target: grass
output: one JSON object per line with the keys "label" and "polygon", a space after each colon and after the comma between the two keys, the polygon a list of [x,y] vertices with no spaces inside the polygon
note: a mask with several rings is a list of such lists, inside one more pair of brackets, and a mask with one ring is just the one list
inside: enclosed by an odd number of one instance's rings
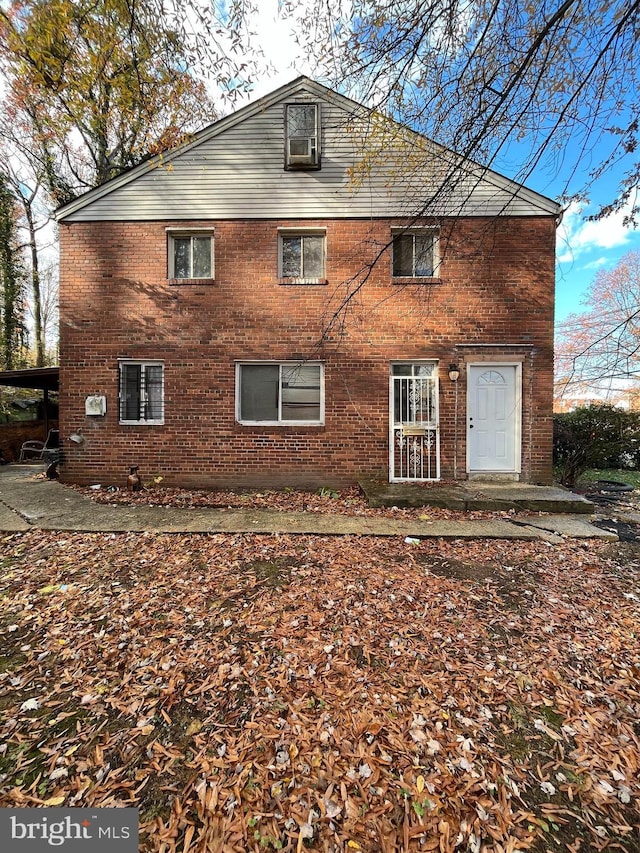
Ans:
{"label": "grass", "polygon": [[[631,485],[636,489],[640,489],[640,470],[624,469],[589,469],[579,476],[576,488],[580,489],[599,480],[612,480],[627,483]],[[561,473],[560,469],[556,467],[554,470],[554,479],[560,483]]]}
{"label": "grass", "polygon": [[640,471],[628,469],[591,469],[582,474],[578,482],[579,485],[590,483],[600,480],[614,480],[630,484],[636,489],[640,489]]}

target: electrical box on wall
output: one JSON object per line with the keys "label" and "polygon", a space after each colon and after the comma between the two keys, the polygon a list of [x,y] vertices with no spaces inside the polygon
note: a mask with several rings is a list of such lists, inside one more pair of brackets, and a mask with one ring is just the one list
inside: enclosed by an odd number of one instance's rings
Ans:
{"label": "electrical box on wall", "polygon": [[106,414],[106,397],[102,395],[92,395],[85,398],[85,414],[88,416],[102,416]]}

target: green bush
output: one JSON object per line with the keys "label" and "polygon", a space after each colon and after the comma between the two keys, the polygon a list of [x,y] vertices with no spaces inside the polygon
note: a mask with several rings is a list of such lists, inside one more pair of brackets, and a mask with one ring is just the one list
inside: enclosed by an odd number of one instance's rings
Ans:
{"label": "green bush", "polygon": [[563,485],[572,488],[582,473],[591,468],[615,469],[640,467],[640,413],[617,408],[609,404],[594,404],[554,416],[554,464],[560,472],[560,480]]}

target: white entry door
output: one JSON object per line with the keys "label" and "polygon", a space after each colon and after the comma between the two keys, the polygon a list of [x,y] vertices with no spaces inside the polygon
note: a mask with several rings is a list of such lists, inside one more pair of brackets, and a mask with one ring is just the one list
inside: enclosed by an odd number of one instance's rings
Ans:
{"label": "white entry door", "polygon": [[468,472],[518,473],[520,469],[521,415],[520,364],[483,364],[469,365],[468,386],[467,428]]}

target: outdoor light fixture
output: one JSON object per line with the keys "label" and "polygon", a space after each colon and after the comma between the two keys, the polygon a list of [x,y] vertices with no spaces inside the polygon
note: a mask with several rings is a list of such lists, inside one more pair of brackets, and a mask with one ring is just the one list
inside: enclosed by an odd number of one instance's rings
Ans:
{"label": "outdoor light fixture", "polygon": [[75,444],[79,445],[83,443],[85,439],[83,435],[79,433],[74,433],[69,436],[69,440]]}
{"label": "outdoor light fixture", "polygon": [[450,364],[448,373],[449,379],[453,382],[457,382],[460,375],[460,371],[457,364]]}

